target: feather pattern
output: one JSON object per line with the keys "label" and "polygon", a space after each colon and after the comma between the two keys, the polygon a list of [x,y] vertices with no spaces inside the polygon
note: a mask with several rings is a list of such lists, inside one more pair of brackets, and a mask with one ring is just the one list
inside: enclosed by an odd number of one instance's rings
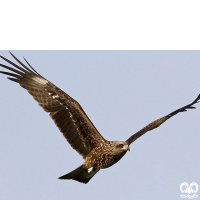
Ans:
{"label": "feather pattern", "polygon": [[1,71],[0,73],[10,76],[8,78],[13,81],[19,83],[21,87],[25,88],[45,111],[50,113],[50,116],[53,120],[56,125],[62,133],[72,147],[81,155],[85,158],[89,154],[93,148],[97,147],[99,143],[104,143],[108,142],[103,138],[89,119],[81,107],[78,102],[77,102],[67,94],[43,77],[35,70],[31,66],[25,59],[30,68],[26,66],[20,61],[11,53],[12,57],[22,66],[20,66],[1,56],[1,58],[16,68],[14,68],[1,64],[0,66],[12,72],[13,73]]}

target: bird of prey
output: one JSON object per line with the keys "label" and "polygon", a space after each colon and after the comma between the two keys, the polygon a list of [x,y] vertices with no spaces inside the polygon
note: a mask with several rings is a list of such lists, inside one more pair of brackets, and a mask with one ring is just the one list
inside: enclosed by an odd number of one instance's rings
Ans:
{"label": "bird of prey", "polygon": [[147,132],[156,128],[173,116],[188,109],[194,109],[193,105],[199,102],[200,94],[198,96],[193,102],[181,108],[174,111],[169,114],[154,121],[143,128],[130,137],[125,141],[108,141],[102,137],[102,136],[95,127],[86,114],[78,102],[76,101],[52,83],[43,77],[29,64],[24,57],[27,66],[20,61],[11,53],[12,56],[18,64],[18,65],[14,63],[2,56],[0,57],[12,66],[12,67],[6,65],[0,64],[0,66],[10,71],[11,72],[0,71],[0,73],[10,76],[7,78],[17,83],[28,91],[43,109],[48,112],[55,124],[71,146],[73,148],[83,157],[84,163],[73,171],[58,178],[61,179],[71,179],[87,184],[93,176],[101,169],[107,168],[118,162],[126,153],[129,149],[130,144]]}

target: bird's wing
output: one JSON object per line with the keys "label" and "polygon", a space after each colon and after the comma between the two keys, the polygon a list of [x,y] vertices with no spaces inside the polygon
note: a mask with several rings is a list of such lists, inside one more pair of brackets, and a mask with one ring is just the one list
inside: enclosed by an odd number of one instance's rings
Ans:
{"label": "bird's wing", "polygon": [[32,68],[30,64],[25,60],[29,67],[26,66],[21,62],[11,53],[14,58],[21,66],[20,66],[1,56],[0,57],[7,62],[13,66],[14,68],[1,64],[0,66],[14,73],[0,71],[0,73],[4,74],[9,75],[8,79],[15,82],[19,83],[21,87],[25,88],[45,111],[50,113],[50,116],[53,120],[56,125],[62,133],[72,147],[81,155],[85,158],[92,149],[98,145],[103,142],[107,142],[100,134],[92,123],[89,119],[86,114],[81,107],[80,104],[53,84],[43,77],[36,71]]}
{"label": "bird's wing", "polygon": [[191,103],[179,109],[178,109],[171,113],[163,117],[156,120],[149,124],[139,131],[126,140],[126,141],[129,145],[141,136],[147,132],[152,130],[156,128],[166,121],[167,120],[173,116],[179,113],[179,112],[183,112],[188,110],[186,109],[192,109],[196,108],[192,106],[197,103],[198,103],[200,98],[200,93],[197,98]]}

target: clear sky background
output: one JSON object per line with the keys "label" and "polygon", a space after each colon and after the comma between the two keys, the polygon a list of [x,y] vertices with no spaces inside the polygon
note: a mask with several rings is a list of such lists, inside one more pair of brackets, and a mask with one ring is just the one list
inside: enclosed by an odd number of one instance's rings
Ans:
{"label": "clear sky background", "polygon": [[[130,146],[131,150],[118,163],[107,169],[100,170],[87,185],[70,180],[60,180],[56,178],[71,171],[83,163],[82,157],[69,145],[48,115],[43,111],[26,91],[17,84],[6,79],[6,75],[0,75],[0,102],[1,106],[0,119],[0,156],[1,160],[0,169],[0,200],[27,200],[46,199],[50,200],[77,199],[117,199],[138,199],[142,200],[149,199],[159,200],[180,199],[181,193],[179,187],[182,182],[197,182],[200,186],[200,153],[200,105],[196,104],[197,109],[178,114],[156,129],[147,133],[136,141]],[[93,123],[106,140],[125,140],[147,124],[193,101],[200,92],[200,51],[12,51],[16,57],[22,60],[24,56],[39,73],[59,87],[79,102]],[[0,51],[1,55],[13,60],[8,51]],[[2,59],[0,63],[5,63]]]}

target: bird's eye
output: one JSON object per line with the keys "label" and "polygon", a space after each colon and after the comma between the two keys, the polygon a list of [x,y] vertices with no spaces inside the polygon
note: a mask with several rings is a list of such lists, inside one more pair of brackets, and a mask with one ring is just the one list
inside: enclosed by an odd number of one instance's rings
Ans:
{"label": "bird's eye", "polygon": [[123,148],[125,146],[123,144],[119,144],[118,146],[119,148]]}

